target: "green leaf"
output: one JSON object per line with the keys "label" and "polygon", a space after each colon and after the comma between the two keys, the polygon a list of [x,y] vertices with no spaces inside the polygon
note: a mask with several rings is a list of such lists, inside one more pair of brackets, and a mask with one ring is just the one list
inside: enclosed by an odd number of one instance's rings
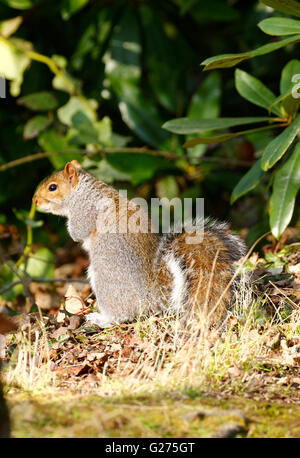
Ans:
{"label": "green leaf", "polygon": [[194,19],[199,23],[206,23],[214,21],[235,21],[239,16],[239,12],[223,0],[202,1],[196,0],[181,0],[181,9],[180,13],[184,14],[190,9],[190,16]]}
{"label": "green leaf", "polygon": [[58,106],[58,100],[52,92],[44,91],[41,92],[33,93],[29,95],[24,96],[18,99],[17,103],[26,107],[34,111],[46,111],[55,110]]}
{"label": "green leaf", "polygon": [[123,121],[144,141],[155,148],[167,149],[170,139],[170,135],[161,128],[162,121],[157,109],[157,108],[150,99],[144,96],[138,88],[130,84],[124,82],[122,93],[119,95],[120,99],[119,106]]}
{"label": "green leaf", "polygon": [[25,223],[32,228],[36,228],[41,227],[43,226],[44,222],[43,220],[35,220],[37,221],[27,218],[29,219],[26,219]]}
{"label": "green leaf", "polygon": [[177,181],[175,177],[170,175],[171,176],[166,176],[156,182],[156,195],[160,198],[166,197],[167,199],[171,200],[175,197],[179,197],[179,189]]}
{"label": "green leaf", "polygon": [[112,137],[112,133],[111,120],[106,115],[101,121],[95,122],[91,122],[88,118],[84,119],[81,115],[79,116],[75,115],[72,119],[72,121],[75,127],[69,130],[68,135],[71,143],[82,145],[90,144],[94,144],[102,146],[113,146]]}
{"label": "green leaf", "polygon": [[93,123],[89,122],[85,122],[87,123],[81,123],[75,128],[77,129],[71,128],[68,132],[68,137],[71,143],[82,146],[89,144],[99,145],[100,143],[99,138],[99,134]]}
{"label": "green leaf", "polygon": [[261,168],[261,159],[259,159],[249,170],[242,178],[235,187],[232,192],[230,203],[233,204],[236,200],[256,187],[264,173]]}
{"label": "green leaf", "polygon": [[75,96],[71,96],[68,102],[63,106],[57,110],[57,115],[60,121],[64,124],[70,127],[75,123],[79,123],[81,117],[82,122],[90,121],[96,121],[96,117],[93,111],[89,109],[89,108],[79,97]]}
{"label": "green leaf", "polygon": [[[220,73],[216,72],[211,72],[199,86],[192,98],[188,109],[187,116],[194,119],[202,119],[217,118],[220,114],[221,83]],[[206,152],[207,146],[200,144],[189,150],[189,157],[200,157]],[[210,130],[206,132],[203,132],[203,136],[210,136],[213,132]],[[186,137],[186,141],[196,136],[192,134]]]}
{"label": "green leaf", "polygon": [[19,209],[13,208],[13,212],[17,218],[19,220],[25,223],[26,219],[28,219],[29,215],[29,212],[23,209]]}
{"label": "green leaf", "polygon": [[1,3],[3,3],[12,8],[17,9],[24,10],[32,8],[34,6],[40,4],[38,3],[42,3],[43,0],[1,0]]}
{"label": "green leaf", "polygon": [[[67,135],[63,136],[62,135],[58,135],[56,131],[50,128],[42,132],[41,133],[38,138],[38,142],[45,152],[57,152],[77,149],[77,145],[72,144]],[[63,168],[66,162],[70,161],[74,159],[80,160],[82,155],[71,152],[69,154],[55,155],[49,157],[50,161],[57,170],[59,170]]]}
{"label": "green leaf", "polygon": [[296,34],[300,34],[300,21],[294,19],[281,17],[279,18],[276,17],[272,18],[268,18],[260,22],[258,26],[261,30],[267,34],[275,36],[279,36]]}
{"label": "green leaf", "polygon": [[23,17],[21,16],[16,16],[16,17],[3,21],[0,22],[0,32],[3,37],[7,38],[15,33],[23,22]]}
{"label": "green leaf", "polygon": [[267,252],[265,255],[265,259],[268,263],[268,268],[272,267],[273,268],[280,267],[284,265],[285,263],[279,256],[274,253],[270,252]]}
{"label": "green leaf", "polygon": [[102,159],[100,162],[96,162],[86,157],[82,163],[83,168],[90,168],[92,165],[91,173],[99,180],[103,181],[108,184],[112,184],[115,181],[130,181],[132,176],[124,171],[118,170],[110,165],[106,159]]}
{"label": "green leaf", "polygon": [[[276,97],[271,90],[270,90],[259,80],[248,73],[239,69],[235,69],[235,86],[240,95],[251,102],[268,110],[271,105],[275,103]],[[274,106],[272,110],[274,113],[280,117],[282,116],[280,109],[278,107]]]}
{"label": "green leaf", "polygon": [[25,124],[23,134],[24,139],[28,140],[37,137],[39,133],[48,127],[52,122],[52,120],[45,116],[44,116],[39,115],[32,118]]}
{"label": "green leaf", "polygon": [[58,68],[62,69],[66,69],[68,65],[68,61],[66,57],[62,55],[58,54],[53,54],[51,57],[52,61],[55,63]]}
{"label": "green leaf", "polygon": [[[30,59],[23,53],[15,50],[15,48],[7,41],[0,41],[0,75],[5,78],[12,81],[10,88],[11,95],[18,96],[20,92],[20,88],[23,80],[23,74],[26,69],[30,63]],[[26,43],[22,40],[18,39],[17,43]]]}
{"label": "green leaf", "polygon": [[61,4],[61,13],[63,20],[67,20],[77,12],[83,8],[89,1],[90,0],[63,0]]}
{"label": "green leaf", "polygon": [[183,146],[186,148],[189,148],[199,144],[211,144],[220,143],[231,139],[240,136],[254,133],[259,132],[265,130],[273,129],[275,125],[264,126],[263,127],[250,129],[243,131],[232,133],[228,133],[220,135],[210,137],[206,136],[202,137],[197,137],[187,141]]}
{"label": "green leaf", "polygon": [[[1,287],[4,287],[9,284],[19,280],[18,276],[12,271],[8,264],[4,264],[0,265],[0,281]],[[22,293],[24,288],[22,284],[18,284],[0,296],[1,297],[8,301],[13,301]]]}
{"label": "green leaf", "polygon": [[183,15],[188,11],[194,6],[198,4],[198,0],[185,0],[184,2],[180,2],[182,3],[181,5],[180,14]]}
{"label": "green leaf", "polygon": [[300,184],[300,143],[297,143],[296,147],[288,160],[278,168],[275,175],[272,195],[270,201],[270,224],[273,235],[278,239],[290,222],[293,214],[296,196],[299,190]]}
{"label": "green leaf", "polygon": [[103,59],[105,63],[105,73],[113,87],[118,93],[122,91],[122,85],[124,81],[133,84],[138,84],[142,73],[141,64],[141,53],[140,32],[136,14],[131,8],[128,8],[123,15],[120,21],[118,22],[118,26],[114,28],[114,32],[111,39],[110,45],[105,54]]}
{"label": "green leaf", "polygon": [[[65,92],[70,93],[68,94],[73,95],[74,91],[80,92],[81,90],[82,85],[82,81],[77,78],[76,78],[64,69],[62,73],[62,77],[60,74],[55,75],[52,81],[52,85],[54,89]],[[52,59],[59,67],[63,67],[64,68],[64,63],[62,66],[57,64],[57,61],[62,61],[66,59],[62,56],[58,55],[54,55],[53,54]]]}
{"label": "green leaf", "polygon": [[139,9],[143,23],[143,30],[145,34],[145,43],[147,51],[146,56],[146,63],[149,74],[149,81],[154,93],[161,105],[171,112],[176,112],[178,95],[180,60],[178,60],[179,66],[173,63],[177,56],[177,51],[176,47],[172,46],[172,40],[167,37],[164,25],[156,16],[154,10],[145,5]]}
{"label": "green leaf", "polygon": [[161,128],[162,120],[156,105],[150,97],[144,95],[140,88],[140,79],[142,71],[141,64],[141,55],[140,30],[136,15],[133,10],[128,8],[115,29],[111,39],[111,44],[104,57],[106,75],[111,86],[119,102],[119,107],[123,121],[132,130],[145,142],[155,148],[166,148],[170,139],[170,135]]}
{"label": "green leaf", "polygon": [[274,119],[267,117],[261,117],[227,118],[203,119],[193,119],[186,117],[182,118],[177,118],[166,122],[162,127],[167,130],[173,133],[180,134],[190,134],[197,133],[210,130],[214,130],[227,129],[225,128],[241,125],[272,121]]}
{"label": "green leaf", "polygon": [[220,110],[221,84],[221,80],[219,72],[214,72],[209,74],[199,86],[197,90],[194,94],[191,100],[188,110],[187,114],[189,118],[198,119],[209,119],[218,117]]}
{"label": "green leaf", "polygon": [[300,41],[300,35],[298,34],[282,40],[278,41],[267,44],[260,47],[254,50],[243,53],[233,54],[228,54],[218,55],[207,59],[200,63],[204,66],[204,71],[209,70],[217,68],[228,68],[234,66],[243,61],[251,58],[269,53],[295,42]]}
{"label": "green leaf", "polygon": [[300,17],[300,5],[298,1],[290,0],[260,0],[260,2],[276,10],[284,13],[290,15],[294,15]]}
{"label": "green leaf", "polygon": [[[29,258],[27,264],[26,268],[26,272],[32,277],[37,276],[48,278],[54,278],[54,272],[55,268],[54,263],[54,255],[49,249],[45,248],[40,248]],[[19,268],[24,271],[24,264]]]}
{"label": "green leaf", "polygon": [[26,210],[13,208],[13,212],[17,218],[17,219],[21,221],[25,224],[33,228],[40,227],[43,225],[43,221],[41,220],[34,220],[30,218],[29,217],[29,212],[27,211]]}
{"label": "green leaf", "polygon": [[298,115],[292,123],[279,135],[273,140],[269,144],[263,152],[262,161],[261,165],[263,170],[266,171],[272,167],[276,162],[280,160],[294,140],[300,128],[300,115]]}
{"label": "green leaf", "polygon": [[173,23],[174,30],[172,34],[168,33],[168,29],[163,21],[161,21],[158,12],[149,3],[143,2],[139,8],[139,14],[141,18],[145,43],[145,64],[149,78],[149,82],[156,98],[162,106],[172,113],[176,113],[179,105],[185,105],[186,92],[181,90],[181,75],[186,69],[190,62],[194,57],[189,46],[181,34],[180,28],[175,28]]}
{"label": "green leaf", "polygon": [[117,170],[122,172],[126,171],[126,174],[130,176],[131,181],[133,185],[138,185],[143,182],[152,179],[157,172],[161,173],[164,171],[172,171],[177,170],[174,165],[170,164],[170,161],[162,157],[158,157],[145,154],[114,153],[106,156],[106,159],[109,164]]}
{"label": "green leaf", "polygon": [[[93,59],[98,59],[104,50],[103,46],[107,41],[111,32],[114,20],[115,12],[115,8],[103,8],[97,12],[97,19],[92,21],[88,22],[87,26],[81,33],[78,38],[78,43],[76,44],[69,64],[77,71],[81,70],[85,64],[87,56],[89,56]],[[102,25],[99,28],[97,23]]]}

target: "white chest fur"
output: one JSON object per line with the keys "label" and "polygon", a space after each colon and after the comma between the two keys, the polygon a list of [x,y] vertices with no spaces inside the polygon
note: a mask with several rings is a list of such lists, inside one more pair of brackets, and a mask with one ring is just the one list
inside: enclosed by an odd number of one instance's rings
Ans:
{"label": "white chest fur", "polygon": [[92,237],[90,236],[88,237],[83,241],[82,246],[89,254],[91,250],[91,245]]}

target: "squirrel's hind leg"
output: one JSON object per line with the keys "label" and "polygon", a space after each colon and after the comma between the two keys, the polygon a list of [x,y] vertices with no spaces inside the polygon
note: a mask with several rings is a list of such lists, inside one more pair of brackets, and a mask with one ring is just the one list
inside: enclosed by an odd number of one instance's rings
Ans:
{"label": "squirrel's hind leg", "polygon": [[108,315],[104,313],[95,312],[87,315],[86,320],[88,322],[92,324],[94,324],[101,328],[108,328],[112,327],[118,323],[112,319],[113,318]]}

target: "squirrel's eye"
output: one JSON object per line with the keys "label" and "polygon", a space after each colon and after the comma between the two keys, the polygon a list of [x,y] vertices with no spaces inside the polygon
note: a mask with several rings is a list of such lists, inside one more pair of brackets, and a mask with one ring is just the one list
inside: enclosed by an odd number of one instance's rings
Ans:
{"label": "squirrel's eye", "polygon": [[50,185],[48,189],[50,191],[54,191],[59,187],[55,184],[50,184]]}

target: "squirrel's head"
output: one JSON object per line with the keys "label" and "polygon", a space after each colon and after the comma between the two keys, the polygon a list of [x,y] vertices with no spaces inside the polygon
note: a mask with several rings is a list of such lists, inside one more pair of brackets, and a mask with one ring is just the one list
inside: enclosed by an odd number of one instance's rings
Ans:
{"label": "squirrel's head", "polygon": [[77,160],[73,160],[66,164],[64,170],[55,173],[41,183],[34,195],[33,200],[34,202],[40,210],[57,215],[67,216],[64,207],[64,203],[76,186],[78,185],[80,173],[83,170]]}

